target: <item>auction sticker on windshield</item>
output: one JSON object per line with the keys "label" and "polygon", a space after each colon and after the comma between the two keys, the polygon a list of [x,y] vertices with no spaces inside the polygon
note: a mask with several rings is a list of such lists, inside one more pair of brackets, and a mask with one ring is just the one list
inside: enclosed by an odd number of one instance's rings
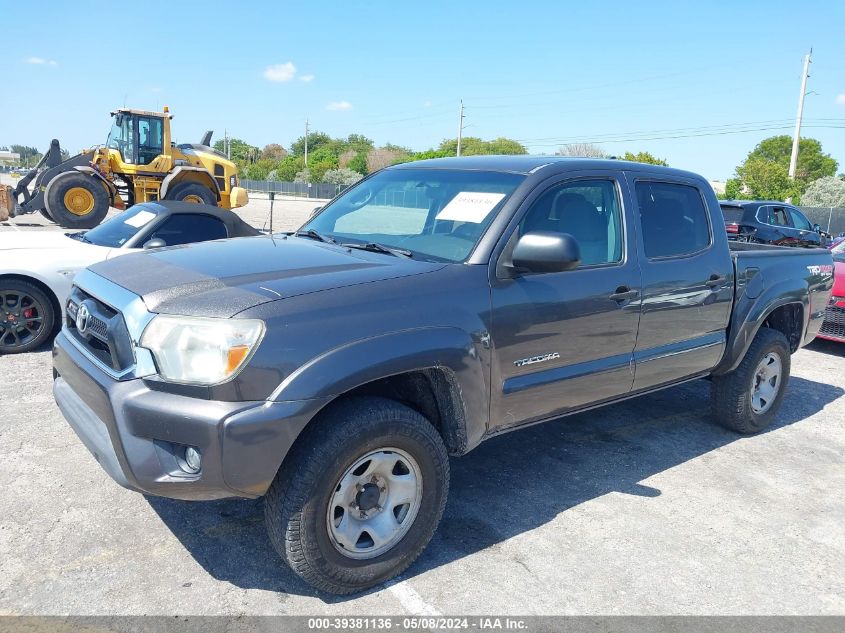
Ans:
{"label": "auction sticker on windshield", "polygon": [[142,210],[140,211],[132,217],[124,221],[125,224],[138,228],[142,227],[148,223],[157,216],[156,214],[151,212]]}
{"label": "auction sticker on windshield", "polygon": [[481,223],[504,197],[507,194],[501,193],[477,192],[459,192],[437,215],[436,220],[449,220],[462,222]]}

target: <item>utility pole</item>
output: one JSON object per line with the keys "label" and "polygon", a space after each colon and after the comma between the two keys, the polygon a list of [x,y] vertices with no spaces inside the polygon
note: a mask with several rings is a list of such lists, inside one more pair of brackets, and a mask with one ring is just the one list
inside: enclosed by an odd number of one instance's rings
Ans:
{"label": "utility pole", "polygon": [[304,149],[304,160],[305,166],[307,169],[308,153],[308,143],[309,123],[306,118],[305,126]]}
{"label": "utility pole", "polygon": [[461,156],[462,133],[463,127],[464,113],[464,109],[462,100],[460,101],[459,118],[459,124],[457,140],[457,157]]}
{"label": "utility pole", "polygon": [[812,48],[809,53],[804,57],[804,61],[802,78],[793,141],[790,161],[788,175],[790,179],[794,180],[796,172],[800,138],[800,132],[803,114],[804,102],[807,93],[806,88],[807,81],[809,74],[809,67],[811,62]]}

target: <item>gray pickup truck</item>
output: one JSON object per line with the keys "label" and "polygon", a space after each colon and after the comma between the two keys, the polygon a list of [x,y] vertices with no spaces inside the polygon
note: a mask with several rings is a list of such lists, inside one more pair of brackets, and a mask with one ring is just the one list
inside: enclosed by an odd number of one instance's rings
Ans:
{"label": "gray pickup truck", "polygon": [[714,419],[739,433],[754,433],[772,421],[785,394],[792,353],[816,337],[831,292],[833,267],[830,252],[728,243],[719,204],[706,180],[689,172],[621,161],[522,156],[443,159],[394,166],[370,176],[323,207],[297,232],[164,249],[99,263],[78,275],[66,306],[66,321],[53,349],[55,399],[69,423],[113,480],[139,492],[187,500],[265,496],[265,519],[274,546],[295,572],[318,589],[339,594],[356,592],[391,578],[409,566],[427,545],[441,518],[449,486],[449,456],[463,455],[491,436],[696,379],[710,379]]}

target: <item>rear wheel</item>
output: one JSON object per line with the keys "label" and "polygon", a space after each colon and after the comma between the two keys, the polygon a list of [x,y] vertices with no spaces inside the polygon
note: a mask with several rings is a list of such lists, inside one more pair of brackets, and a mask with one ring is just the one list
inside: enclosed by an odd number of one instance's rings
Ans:
{"label": "rear wheel", "polygon": [[187,182],[176,185],[173,189],[168,192],[164,199],[217,206],[217,198],[215,193],[203,185],[196,183]]}
{"label": "rear wheel", "polygon": [[441,437],[430,422],[414,410],[399,403],[378,397],[347,400],[323,414],[297,443],[283,465],[265,497],[265,518],[273,545],[297,575],[316,588],[339,595],[358,592],[392,578],[410,565],[427,545],[442,516],[448,492],[449,469],[448,456]]}
{"label": "rear wheel", "polygon": [[23,353],[37,348],[47,341],[53,333],[56,317],[52,301],[42,290],[33,284],[15,279],[0,280],[0,353]]}
{"label": "rear wheel", "polygon": [[725,427],[743,434],[752,434],[760,431],[770,424],[780,407],[789,378],[791,358],[789,343],[781,332],[763,326],[757,333],[740,365],[733,371],[722,376],[713,377],[711,387],[711,400],[714,417]]}
{"label": "rear wheel", "polygon": [[103,220],[108,212],[110,204],[109,196],[102,183],[91,176],[76,172],[59,175],[55,182],[50,183],[47,194],[46,209],[48,216],[62,227],[73,229],[86,229],[95,227]]}

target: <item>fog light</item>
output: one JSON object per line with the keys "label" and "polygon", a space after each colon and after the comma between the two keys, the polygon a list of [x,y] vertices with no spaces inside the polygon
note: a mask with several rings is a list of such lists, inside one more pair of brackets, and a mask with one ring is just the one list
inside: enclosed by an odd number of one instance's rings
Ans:
{"label": "fog light", "polygon": [[184,460],[187,467],[187,471],[193,474],[199,472],[201,467],[201,455],[198,449],[190,446],[185,449],[185,455]]}

